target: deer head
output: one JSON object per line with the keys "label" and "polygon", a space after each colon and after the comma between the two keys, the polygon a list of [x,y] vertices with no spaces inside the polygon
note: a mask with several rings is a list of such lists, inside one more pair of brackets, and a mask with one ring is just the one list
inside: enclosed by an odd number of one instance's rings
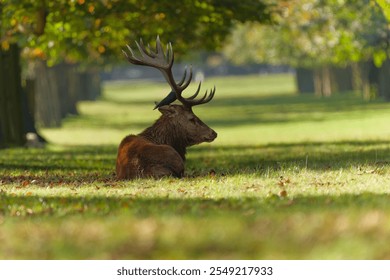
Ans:
{"label": "deer head", "polygon": [[209,127],[197,117],[194,113],[190,111],[185,107],[178,105],[172,104],[174,105],[166,105],[159,107],[159,111],[163,114],[159,121],[162,123],[166,122],[166,124],[160,126],[166,129],[168,125],[173,128],[170,130],[176,139],[180,139],[186,147],[202,143],[203,142],[211,142],[217,137],[217,133]]}

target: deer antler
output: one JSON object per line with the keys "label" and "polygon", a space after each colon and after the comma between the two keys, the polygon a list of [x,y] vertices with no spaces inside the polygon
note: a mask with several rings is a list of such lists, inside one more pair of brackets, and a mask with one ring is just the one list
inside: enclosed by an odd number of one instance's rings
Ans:
{"label": "deer antler", "polygon": [[[210,92],[206,91],[203,97],[197,100],[195,99],[198,95],[201,87],[201,81],[195,93],[195,94],[187,98],[182,97],[182,93],[189,85],[192,79],[192,67],[190,67],[188,71],[186,66],[182,79],[176,84],[172,71],[172,68],[174,60],[174,55],[171,43],[167,44],[167,49],[165,54],[159,38],[157,35],[156,44],[156,48],[153,52],[148,44],[148,50],[144,45],[142,39],[140,39],[140,43],[136,42],[141,57],[137,57],[131,47],[127,45],[129,52],[123,51],[129,62],[136,65],[141,65],[153,67],[161,71],[164,77],[172,89],[172,92],[162,100],[168,103],[161,102],[157,104],[155,108],[164,105],[169,104],[175,100],[177,98],[185,107],[190,108],[194,106],[207,103],[214,97],[215,91],[215,86]],[[170,96],[173,91],[176,95],[176,98]],[[186,73],[189,72],[188,79]]]}

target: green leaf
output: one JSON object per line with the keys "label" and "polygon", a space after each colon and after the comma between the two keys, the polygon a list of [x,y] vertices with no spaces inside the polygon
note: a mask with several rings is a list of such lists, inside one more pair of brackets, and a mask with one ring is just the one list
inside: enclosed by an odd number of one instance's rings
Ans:
{"label": "green leaf", "polygon": [[384,14],[387,20],[390,22],[390,4],[389,0],[376,0],[377,4],[381,7]]}
{"label": "green leaf", "polygon": [[385,50],[381,49],[376,51],[373,54],[373,60],[376,67],[381,67],[383,63],[387,58],[387,54]]}

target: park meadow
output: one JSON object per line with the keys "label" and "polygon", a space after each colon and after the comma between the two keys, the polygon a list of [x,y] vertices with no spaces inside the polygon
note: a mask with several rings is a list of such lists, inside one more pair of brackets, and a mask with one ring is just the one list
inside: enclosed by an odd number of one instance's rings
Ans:
{"label": "park meadow", "polygon": [[[97,102],[82,102],[78,104],[79,115],[67,117],[61,128],[39,130],[50,143],[44,148],[11,148],[0,151],[0,259],[389,259],[390,228],[390,103],[364,100],[357,92],[341,92],[326,98],[313,95],[297,95],[292,74],[232,77],[209,77],[201,88],[217,87],[214,99],[208,104],[194,109],[195,113],[219,134],[214,142],[188,148],[185,177],[181,179],[172,178],[123,181],[115,178],[115,162],[118,144],[127,134],[136,134],[152,124],[160,115],[154,108],[154,101],[161,99],[169,90],[165,84],[154,82],[106,82],[103,95]],[[194,92],[195,86],[191,87],[186,92]]]}

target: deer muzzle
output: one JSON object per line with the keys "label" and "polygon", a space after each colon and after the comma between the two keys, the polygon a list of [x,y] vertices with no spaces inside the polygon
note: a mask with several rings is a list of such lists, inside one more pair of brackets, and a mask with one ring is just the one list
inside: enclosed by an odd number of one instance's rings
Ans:
{"label": "deer muzzle", "polygon": [[211,129],[210,133],[209,134],[204,136],[204,141],[207,142],[211,142],[215,140],[216,137],[217,139],[217,133],[213,130]]}

